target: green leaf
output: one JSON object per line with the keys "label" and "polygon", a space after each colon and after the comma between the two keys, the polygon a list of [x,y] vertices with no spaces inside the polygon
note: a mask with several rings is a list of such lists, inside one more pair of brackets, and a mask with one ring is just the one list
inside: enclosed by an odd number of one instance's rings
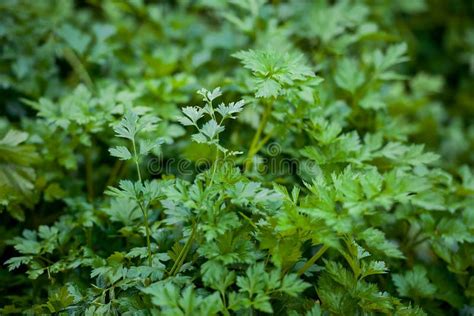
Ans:
{"label": "green leaf", "polygon": [[126,147],[122,146],[117,146],[113,148],[108,149],[110,150],[109,151],[112,156],[117,157],[121,160],[128,160],[132,158],[132,154],[130,152]]}
{"label": "green leaf", "polygon": [[182,107],[182,112],[187,116],[178,118],[181,124],[185,125],[185,126],[198,124],[197,123],[197,121],[204,115],[204,111],[201,108],[197,107],[184,107],[183,109]]}
{"label": "green leaf", "polygon": [[369,261],[367,264],[366,261],[363,261],[361,271],[362,269],[362,277],[364,277],[377,274],[384,274],[388,272],[388,269],[383,261]]}
{"label": "green leaf", "polygon": [[241,100],[242,101],[228,103],[227,107],[225,104],[221,103],[218,107],[216,111],[223,117],[225,117],[236,118],[232,115],[241,112],[243,109],[244,104],[245,104],[243,100]]}
{"label": "green leaf", "polygon": [[198,315],[212,315],[216,314],[222,309],[220,301],[219,294],[215,293],[207,296],[202,296],[197,294],[192,286],[188,286],[182,291],[175,285],[170,282],[162,282],[158,283],[155,283],[141,291],[151,296],[152,303],[157,306],[159,306],[163,315],[183,315],[187,316]]}
{"label": "green leaf", "polygon": [[272,79],[268,79],[266,80],[258,80],[256,81],[256,85],[258,89],[255,94],[257,98],[266,98],[271,97],[276,98],[280,94],[281,86],[281,85],[274,80]]}
{"label": "green leaf", "polygon": [[51,313],[55,313],[63,311],[66,307],[70,306],[74,302],[74,298],[69,292],[67,287],[61,287],[58,291],[49,296],[47,301],[46,306]]}
{"label": "green leaf", "polygon": [[353,59],[345,58],[338,63],[338,68],[336,69],[335,80],[336,84],[341,88],[353,94],[354,94],[359,87],[364,83],[365,79],[364,73],[358,66],[357,62]]}
{"label": "green leaf", "polygon": [[294,52],[262,51],[247,50],[249,51],[241,51],[232,55],[232,56],[241,60],[245,68],[249,69],[253,72],[255,85],[251,88],[255,91],[256,98],[265,97],[276,97],[282,94],[282,89],[296,86],[297,82],[303,82],[307,81],[311,85],[317,85],[322,81],[311,81],[315,76],[314,72],[307,66],[303,55]]}
{"label": "green leaf", "polygon": [[396,244],[385,239],[385,234],[381,231],[374,228],[369,228],[364,231],[358,235],[358,238],[365,241],[368,249],[374,251],[381,253],[389,257],[398,258],[404,258],[404,256],[398,248]]}
{"label": "green leaf", "polygon": [[158,152],[160,148],[160,146],[164,143],[164,139],[155,140],[145,139],[147,140],[140,140],[139,143],[139,154],[143,156],[147,155],[148,154],[153,151],[155,154],[157,150]]}
{"label": "green leaf", "polygon": [[106,194],[117,198],[136,199],[138,194],[143,190],[143,186],[142,183],[138,182],[134,183],[132,181],[126,180],[121,180],[119,183],[119,188],[109,187],[107,191],[105,192]]}
{"label": "green leaf", "polygon": [[114,127],[114,130],[116,134],[116,136],[134,141],[136,135],[138,130],[138,115],[133,112],[127,112],[124,116],[124,117],[119,124]]}
{"label": "green leaf", "polygon": [[217,261],[206,261],[201,267],[202,278],[206,286],[208,286],[221,292],[223,292],[230,286],[234,283],[235,279],[235,271],[230,271],[222,264]]}
{"label": "green leaf", "polygon": [[436,293],[437,289],[436,286],[431,283],[428,278],[426,269],[422,266],[417,265],[411,270],[403,274],[393,274],[392,277],[393,281],[395,284],[398,293],[402,296],[413,298],[429,298]]}
{"label": "green leaf", "polygon": [[6,261],[5,262],[6,266],[7,264],[8,266],[9,271],[11,271],[18,268],[21,265],[26,265],[31,262],[34,257],[32,256],[21,256],[19,257],[12,257]]}
{"label": "green leaf", "polygon": [[13,130],[9,130],[0,141],[0,205],[6,205],[11,214],[15,216],[18,220],[23,220],[23,213],[18,205],[30,205],[34,188],[34,182],[36,178],[36,172],[31,166],[37,162],[39,157],[36,152],[34,146],[23,144],[28,137],[27,133]]}
{"label": "green leaf", "polygon": [[202,133],[208,137],[211,140],[221,132],[224,130],[224,127],[219,125],[214,119],[211,119],[211,120],[204,124],[201,129]]}
{"label": "green leaf", "polygon": [[198,143],[206,143],[207,141],[207,140],[206,136],[201,133],[196,133],[191,136],[192,140]]}
{"label": "green leaf", "polygon": [[375,68],[377,78],[384,80],[397,80],[404,79],[404,77],[392,71],[389,71],[390,68],[398,64],[408,61],[406,54],[407,50],[407,45],[404,43],[394,45],[390,46],[384,54],[379,50],[375,51],[372,56],[372,62]]}
{"label": "green leaf", "polygon": [[209,90],[202,88],[196,92],[202,96],[203,96],[203,101],[211,103],[209,102],[211,102],[218,97],[222,95],[222,92],[220,87],[216,87],[213,91],[207,91]]}
{"label": "green leaf", "polygon": [[288,274],[283,278],[280,290],[285,293],[291,296],[296,297],[302,293],[305,289],[311,286],[309,283],[304,282],[298,278],[299,277],[295,274]]}
{"label": "green leaf", "polygon": [[66,43],[78,53],[82,55],[91,41],[91,36],[84,33],[75,27],[70,24],[63,24],[56,32]]}

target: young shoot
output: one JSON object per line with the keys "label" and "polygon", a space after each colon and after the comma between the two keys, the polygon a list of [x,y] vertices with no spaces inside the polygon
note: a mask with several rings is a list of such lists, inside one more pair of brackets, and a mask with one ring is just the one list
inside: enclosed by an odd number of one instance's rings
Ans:
{"label": "young shoot", "polygon": [[145,116],[139,117],[135,112],[127,112],[119,124],[113,127],[117,137],[124,138],[130,141],[131,151],[126,146],[118,146],[108,149],[111,155],[117,157],[121,160],[133,160],[135,164],[137,173],[138,180],[135,184],[129,181],[120,181],[120,189],[110,187],[107,193],[113,196],[131,199],[135,201],[143,214],[145,234],[146,234],[146,243],[148,255],[148,263],[152,267],[151,235],[148,216],[150,200],[149,187],[148,183],[144,183],[142,179],[142,173],[140,167],[140,160],[152,151],[159,148],[163,140],[154,141],[147,139],[138,140],[137,136],[140,132],[153,130],[158,119],[150,116]]}
{"label": "young shoot", "polygon": [[231,151],[221,145],[220,140],[220,134],[225,130],[224,123],[226,119],[237,119],[237,114],[243,111],[244,101],[232,102],[228,104],[220,103],[216,108],[212,102],[217,98],[223,94],[219,86],[213,90],[209,91],[203,88],[197,91],[203,98],[205,104],[203,107],[195,106],[189,106],[182,108],[183,116],[178,117],[178,121],[185,126],[194,126],[198,132],[192,135],[192,140],[198,143],[213,146],[216,150],[216,157],[213,165],[213,169],[210,184],[212,184],[216,170],[220,151],[225,158],[243,153],[239,151]]}

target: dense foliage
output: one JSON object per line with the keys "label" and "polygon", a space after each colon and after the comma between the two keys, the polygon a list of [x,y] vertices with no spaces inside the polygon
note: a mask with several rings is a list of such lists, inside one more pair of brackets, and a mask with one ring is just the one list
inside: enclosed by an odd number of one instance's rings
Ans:
{"label": "dense foliage", "polygon": [[0,220],[0,313],[96,315],[258,315],[268,313],[283,315],[474,315],[474,13],[473,1],[415,0],[384,1],[220,0],[146,1],[140,0],[1,0],[0,5]]}

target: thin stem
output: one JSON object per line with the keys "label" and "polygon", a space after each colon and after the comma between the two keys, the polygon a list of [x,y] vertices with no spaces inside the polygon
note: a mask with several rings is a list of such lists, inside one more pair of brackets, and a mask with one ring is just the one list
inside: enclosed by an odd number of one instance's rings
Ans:
{"label": "thin stem", "polygon": [[297,272],[297,275],[300,276],[306,272],[320,257],[324,254],[329,247],[330,246],[324,245],[316,252],[316,254],[311,257],[304,265],[304,266],[300,268]]}
{"label": "thin stem", "polygon": [[266,105],[263,115],[262,113],[262,118],[255,134],[252,141],[251,145],[249,149],[248,154],[245,165],[245,170],[248,171],[252,167],[253,159],[254,156],[258,151],[261,147],[257,149],[258,144],[259,146],[260,137],[268,121],[268,119],[270,115],[272,107],[272,103],[267,103],[267,107]]}
{"label": "thin stem", "polygon": [[[152,254],[151,249],[150,234],[151,236],[148,218],[148,208],[143,206],[141,202],[137,196],[137,202],[143,214],[144,218],[144,222],[146,234],[146,239],[148,255],[148,262],[151,268],[152,264]],[[132,139],[132,144],[133,148],[134,158],[136,166],[139,182],[142,183],[141,171],[140,170],[139,159],[136,146],[135,139]]]}
{"label": "thin stem", "polygon": [[254,150],[256,154],[268,141],[269,141],[272,135],[271,133],[270,133],[266,135],[258,144],[255,148]]}
{"label": "thin stem", "polygon": [[36,257],[45,261],[51,265],[55,263],[54,262],[45,257],[41,255],[37,255]]}
{"label": "thin stem", "polygon": [[89,89],[89,90],[93,91],[94,89],[93,83],[91,78],[86,69],[82,63],[79,58],[71,48],[67,47],[64,50],[64,56],[73,69],[74,71],[80,79],[80,80],[84,82]]}
{"label": "thin stem", "polygon": [[225,293],[224,291],[220,291],[221,296],[224,308],[223,313],[223,314],[227,316],[231,314],[229,313],[226,301]]}
{"label": "thin stem", "polygon": [[216,154],[215,161],[214,161],[212,174],[209,186],[212,186],[214,179],[214,177],[216,172],[219,156],[219,150],[216,145]]}
{"label": "thin stem", "polygon": [[142,204],[138,199],[137,202],[142,212],[144,217],[144,221],[146,234],[146,238],[148,257],[148,261],[150,268],[152,265],[152,255],[151,248],[150,235],[151,235],[149,226],[148,217],[148,210],[142,206]]}
{"label": "thin stem", "polygon": [[240,211],[238,213],[247,221],[248,221],[249,224],[255,229],[257,229],[257,226],[255,224],[250,218]]}
{"label": "thin stem", "polygon": [[346,260],[353,272],[356,279],[358,279],[361,273],[360,267],[360,263],[355,260],[348,254],[344,251],[341,252],[342,255]]}
{"label": "thin stem", "polygon": [[88,197],[88,202],[92,202],[94,198],[94,188],[93,171],[93,167],[91,155],[91,148],[87,149],[84,155],[85,160],[86,174],[86,182]]}
{"label": "thin stem", "polygon": [[90,226],[89,228],[85,228],[86,239],[87,241],[87,246],[91,249],[93,249],[92,244],[92,229]]}
{"label": "thin stem", "polygon": [[132,143],[134,155],[134,159],[136,166],[138,177],[140,184],[142,181],[142,179],[140,169],[138,156],[136,146],[135,140],[133,139],[132,138]]}
{"label": "thin stem", "polygon": [[[420,229],[412,236],[412,238],[407,242],[404,243],[407,244],[407,245],[413,247],[426,240],[428,237],[425,236],[425,237],[420,240],[419,239],[420,236],[423,235],[423,231],[424,230]],[[408,237],[407,238],[408,240]]]}
{"label": "thin stem", "polygon": [[216,119],[213,107],[212,101],[211,101],[208,103],[211,110],[210,114],[212,119],[217,122],[217,119]]}
{"label": "thin stem", "polygon": [[425,237],[420,239],[416,241],[412,244],[412,247],[415,247],[419,245],[420,244],[421,244],[430,239],[430,237],[428,236]]}
{"label": "thin stem", "polygon": [[120,170],[123,165],[123,160],[117,160],[112,168],[110,175],[106,183],[105,188],[107,188],[115,183],[118,173],[119,175]]}
{"label": "thin stem", "polygon": [[183,263],[188,253],[194,239],[197,228],[197,224],[196,221],[193,225],[192,231],[185,245],[180,252],[177,259],[171,269],[169,273],[169,275],[173,276],[177,274]]}

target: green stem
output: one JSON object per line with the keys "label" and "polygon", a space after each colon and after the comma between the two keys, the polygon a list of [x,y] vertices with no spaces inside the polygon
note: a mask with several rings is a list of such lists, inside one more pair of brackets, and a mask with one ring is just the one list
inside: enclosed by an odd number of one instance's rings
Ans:
{"label": "green stem", "polygon": [[93,249],[92,242],[92,229],[90,226],[89,228],[85,228],[86,239],[87,241],[87,246],[91,249]]}
{"label": "green stem", "polygon": [[150,235],[151,235],[149,226],[148,217],[148,210],[145,208],[143,206],[141,202],[137,200],[137,202],[143,214],[144,218],[144,222],[146,234],[146,238],[148,257],[148,261],[150,268],[152,265],[152,255],[151,248]]}
{"label": "green stem", "polygon": [[185,258],[186,258],[195,236],[196,231],[197,227],[197,223],[194,223],[193,226],[191,234],[186,242],[185,246],[184,246],[179,254],[177,259],[171,269],[169,275],[171,276],[175,276],[179,271],[183,263]]}
{"label": "green stem", "polygon": [[270,133],[266,135],[258,144],[255,148],[254,151],[256,153],[269,141],[272,135],[271,133]]}
{"label": "green stem", "polygon": [[304,265],[304,266],[300,268],[297,272],[297,275],[300,276],[306,272],[320,257],[324,254],[329,247],[330,246],[324,245],[316,252],[316,254],[311,257]]}
{"label": "green stem", "polygon": [[255,224],[250,218],[240,211],[238,212],[251,226],[255,229],[257,229],[257,226]]}
{"label": "green stem", "polygon": [[110,175],[106,183],[105,188],[105,189],[114,184],[121,169],[123,165],[123,160],[117,160],[112,168]]}
{"label": "green stem", "polygon": [[132,143],[134,155],[134,159],[137,171],[138,177],[140,184],[142,181],[141,173],[140,171],[139,160],[137,152],[135,140],[133,139],[132,138]]}
{"label": "green stem", "polygon": [[356,279],[358,279],[361,273],[360,266],[359,267],[360,263],[356,260],[355,260],[348,254],[344,251],[341,252],[342,255],[346,260],[352,270],[354,275]]}
{"label": "green stem", "polygon": [[420,239],[416,241],[412,244],[412,247],[415,247],[419,245],[420,244],[421,244],[430,239],[430,237],[428,236],[425,237]]}
{"label": "green stem", "polygon": [[226,302],[225,293],[224,291],[220,291],[220,293],[221,295],[224,308],[223,313],[225,316],[229,316],[230,314],[228,310],[227,304]]}
{"label": "green stem", "polygon": [[215,160],[213,166],[212,177],[211,175],[210,185],[208,186],[212,186],[214,179],[214,177],[216,172],[219,156],[219,150],[216,145],[216,155]]}
{"label": "green stem", "polygon": [[[151,249],[150,234],[151,236],[148,218],[148,208],[143,206],[139,198],[137,196],[137,202],[143,214],[144,219],[144,223],[146,234],[146,240],[148,255],[148,262],[151,268],[152,264],[152,254]],[[136,166],[139,182],[142,183],[141,171],[140,170],[139,159],[136,146],[135,139],[132,139],[132,143],[134,156],[134,159]]]}
{"label": "green stem", "polygon": [[47,262],[47,263],[51,265],[55,263],[54,262],[45,257],[41,255],[37,255],[36,257]]}
{"label": "green stem", "polygon": [[73,69],[74,71],[80,79],[80,80],[84,82],[89,89],[89,90],[93,91],[94,89],[92,80],[87,71],[82,63],[79,58],[71,48],[67,47],[65,48],[64,49],[64,56]]}
{"label": "green stem", "polygon": [[86,182],[88,197],[88,202],[92,202],[94,198],[94,193],[93,172],[93,167],[91,155],[91,149],[86,149],[86,151],[84,155],[85,159],[86,175]]}
{"label": "green stem", "polygon": [[262,113],[262,118],[256,132],[254,136],[250,147],[248,153],[245,165],[245,171],[249,171],[252,166],[253,160],[253,158],[258,151],[263,145],[259,146],[260,137],[268,121],[271,111],[272,107],[272,103],[267,103],[263,115]]}

